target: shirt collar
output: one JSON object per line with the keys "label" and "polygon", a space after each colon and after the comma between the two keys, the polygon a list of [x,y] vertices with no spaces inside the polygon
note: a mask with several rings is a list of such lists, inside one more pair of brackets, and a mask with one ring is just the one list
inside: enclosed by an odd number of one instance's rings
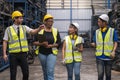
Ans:
{"label": "shirt collar", "polygon": [[21,25],[12,24],[14,25],[12,26],[16,29]]}

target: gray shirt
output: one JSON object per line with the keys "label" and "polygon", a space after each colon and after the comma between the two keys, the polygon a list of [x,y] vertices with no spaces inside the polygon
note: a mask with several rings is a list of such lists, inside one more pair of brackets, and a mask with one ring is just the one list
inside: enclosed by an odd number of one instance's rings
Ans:
{"label": "gray shirt", "polygon": [[[5,31],[3,39],[4,40],[8,41],[8,26],[7,29]],[[29,34],[31,30],[34,30],[25,25],[21,25],[24,26],[26,28],[26,32]],[[13,24],[12,26],[15,30],[17,33],[17,27],[19,27],[19,25],[17,25]]]}

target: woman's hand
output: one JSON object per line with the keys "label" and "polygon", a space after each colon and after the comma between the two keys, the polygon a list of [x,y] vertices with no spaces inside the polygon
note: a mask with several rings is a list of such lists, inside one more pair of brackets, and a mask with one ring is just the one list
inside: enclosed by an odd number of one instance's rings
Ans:
{"label": "woman's hand", "polygon": [[58,44],[50,44],[46,47],[49,48],[58,47]]}
{"label": "woman's hand", "polygon": [[45,41],[41,43],[38,41],[34,42],[33,41],[33,45],[42,46],[47,47],[48,46],[48,42],[46,41]]}
{"label": "woman's hand", "polygon": [[44,42],[42,42],[41,45],[45,47],[48,47],[48,42],[46,41]]}
{"label": "woman's hand", "polygon": [[65,60],[64,58],[61,62],[64,66],[65,64]]}
{"label": "woman's hand", "polygon": [[54,45],[50,44],[46,47],[49,48],[53,48],[53,46]]}

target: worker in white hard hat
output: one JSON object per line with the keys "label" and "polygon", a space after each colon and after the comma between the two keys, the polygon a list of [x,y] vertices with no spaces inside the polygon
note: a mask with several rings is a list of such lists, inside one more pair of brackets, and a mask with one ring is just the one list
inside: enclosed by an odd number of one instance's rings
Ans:
{"label": "worker in white hard hat", "polygon": [[82,59],[83,44],[84,42],[83,38],[79,36],[78,35],[79,24],[77,23],[73,23],[71,24],[70,24],[68,32],[68,36],[65,36],[63,43],[62,50],[62,56],[63,62],[62,60],[63,64],[65,64],[66,65],[68,77],[68,80],[73,80],[73,70],[75,75],[75,80],[80,80],[80,67]]}
{"label": "worker in white hard hat", "polygon": [[107,14],[104,14],[100,15],[98,19],[98,23],[99,29],[96,30],[93,41],[92,46],[96,47],[96,51],[95,56],[96,54],[96,60],[98,75],[98,80],[104,80],[104,75],[105,73],[106,78],[105,80],[111,80],[111,76],[112,60],[114,59],[115,55],[115,53],[117,46],[118,39],[117,32],[114,28],[108,27],[108,24],[109,18]]}
{"label": "worker in white hard hat", "polygon": [[[14,11],[11,16],[12,16],[13,23],[14,24],[8,27],[7,28],[5,31],[5,33],[3,39],[3,57],[5,61],[8,61],[8,57],[7,52],[8,51],[9,52],[9,56],[10,68],[10,80],[16,80],[17,66],[19,65],[21,68],[23,76],[22,80],[29,80],[29,72],[27,60],[26,57],[27,59],[27,52],[29,51],[28,47],[28,43],[26,33],[31,34],[36,34],[41,30],[41,26],[36,29],[32,29],[25,25],[22,25],[23,19],[23,14],[19,11]],[[8,50],[7,49],[7,45],[8,46]]]}

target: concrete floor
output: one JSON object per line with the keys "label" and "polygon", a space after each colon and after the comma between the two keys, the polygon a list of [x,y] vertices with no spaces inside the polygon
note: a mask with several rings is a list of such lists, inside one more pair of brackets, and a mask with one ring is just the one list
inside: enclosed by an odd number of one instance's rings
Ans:
{"label": "concrete floor", "polygon": [[[90,49],[90,48],[88,49],[84,49],[83,56],[83,61],[81,67],[81,80],[97,80],[97,73],[95,61],[94,49]],[[30,74],[29,80],[43,80],[43,73],[41,68],[41,64],[40,66],[37,56],[36,59],[34,63],[35,64],[32,64],[29,66]],[[55,70],[55,80],[67,80],[67,72],[65,66],[64,67],[61,63],[61,51],[58,56],[56,65]],[[9,68],[0,73],[0,80],[9,80],[10,76],[9,78],[10,75],[9,72]],[[112,80],[120,80],[120,72],[114,71],[112,71]],[[20,67],[18,67],[17,80],[22,80],[22,76]]]}

